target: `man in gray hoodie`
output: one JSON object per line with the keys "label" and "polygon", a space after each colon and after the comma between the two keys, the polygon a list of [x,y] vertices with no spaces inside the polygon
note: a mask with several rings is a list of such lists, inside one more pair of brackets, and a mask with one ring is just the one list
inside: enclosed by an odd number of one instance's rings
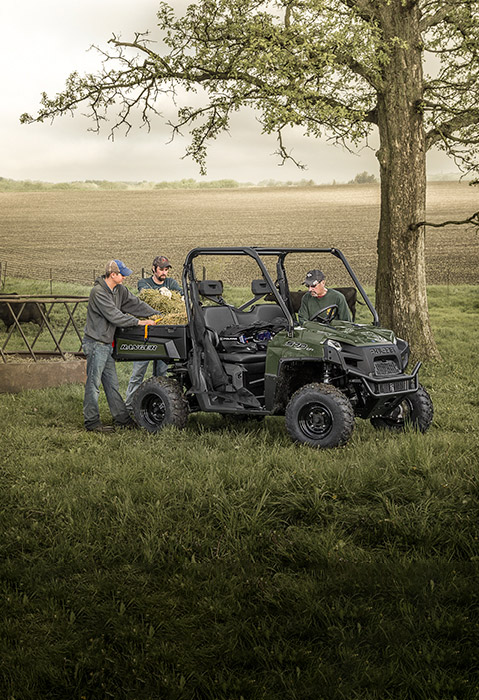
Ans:
{"label": "man in gray hoodie", "polygon": [[136,427],[127,410],[120,393],[115,363],[112,357],[112,344],[116,327],[146,326],[154,324],[153,320],[139,320],[135,315],[148,316],[158,313],[152,307],[140,300],[122,284],[125,278],[133,272],[120,260],[112,260],[108,264],[104,275],[96,279],[89,298],[86,322],[82,347],[87,359],[87,375],[83,408],[85,430],[104,433],[112,432],[115,427],[103,425],[100,420],[98,401],[101,384],[103,386],[115,426],[126,428]]}

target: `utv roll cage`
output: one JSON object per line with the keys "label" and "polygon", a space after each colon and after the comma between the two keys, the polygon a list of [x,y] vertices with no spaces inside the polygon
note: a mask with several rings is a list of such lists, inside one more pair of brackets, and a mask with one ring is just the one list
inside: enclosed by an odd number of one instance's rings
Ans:
{"label": "utv roll cage", "polygon": [[[379,320],[377,312],[346,258],[338,248],[283,248],[240,246],[238,247],[204,247],[192,249],[187,256],[183,268],[182,285],[184,292],[187,315],[189,324],[193,322],[194,310],[199,308],[200,304],[198,292],[199,279],[195,273],[194,261],[197,257],[212,255],[220,256],[243,255],[248,256],[255,260],[261,271],[265,284],[263,289],[252,290],[259,293],[251,300],[242,306],[246,306],[267,294],[272,294],[284,314],[287,324],[287,333],[292,335],[295,322],[291,303],[289,286],[285,266],[286,256],[292,253],[330,254],[339,259],[342,263],[373,317],[372,325],[379,326]],[[276,282],[271,277],[262,258],[267,256],[276,257]],[[209,295],[216,303],[226,304],[222,298]]]}

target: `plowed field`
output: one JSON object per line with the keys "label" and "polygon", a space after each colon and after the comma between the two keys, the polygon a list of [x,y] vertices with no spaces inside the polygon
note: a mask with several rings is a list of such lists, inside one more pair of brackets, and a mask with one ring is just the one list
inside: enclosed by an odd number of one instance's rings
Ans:
{"label": "plowed field", "polygon": [[[0,194],[0,261],[7,264],[8,275],[44,278],[62,279],[91,284],[94,274],[102,273],[105,263],[112,258],[122,258],[140,277],[142,267],[148,273],[153,256],[166,253],[173,263],[173,275],[180,279],[182,262],[188,249],[198,246],[217,246],[246,244],[273,246],[332,246],[342,249],[364,284],[373,284],[376,265],[376,239],[379,217],[379,186],[329,186],[331,187],[211,190],[91,191],[61,191]],[[427,228],[427,281],[432,284],[478,283],[479,255],[479,239],[477,231],[465,226],[449,226],[441,229]],[[479,208],[479,190],[464,183],[430,183],[428,190],[428,221],[464,220]],[[242,270],[240,265],[231,272],[241,282]],[[221,270],[208,270],[208,277],[221,277]],[[301,261],[301,267],[314,267],[314,260]]]}

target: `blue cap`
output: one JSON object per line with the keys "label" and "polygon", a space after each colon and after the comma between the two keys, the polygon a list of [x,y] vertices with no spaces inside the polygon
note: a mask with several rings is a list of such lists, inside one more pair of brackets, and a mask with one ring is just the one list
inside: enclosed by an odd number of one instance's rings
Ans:
{"label": "blue cap", "polygon": [[113,273],[118,273],[126,277],[131,275],[133,271],[126,266],[121,260],[115,259],[108,263],[106,270],[106,275]]}
{"label": "blue cap", "polygon": [[118,266],[120,274],[121,274],[126,277],[131,275],[133,271],[129,268],[120,260],[115,260],[115,261]]}

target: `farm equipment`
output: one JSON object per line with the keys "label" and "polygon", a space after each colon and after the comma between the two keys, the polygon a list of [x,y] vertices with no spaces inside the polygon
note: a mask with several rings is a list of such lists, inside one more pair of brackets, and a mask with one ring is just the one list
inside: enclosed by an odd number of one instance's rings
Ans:
{"label": "farm equipment", "polygon": [[[284,248],[232,247],[228,248],[197,248],[189,252],[185,260],[182,279],[188,323],[184,325],[159,325],[142,328],[118,328],[115,336],[113,357],[117,360],[162,360],[169,365],[169,377],[151,377],[141,385],[132,399],[136,422],[152,433],[169,424],[183,429],[192,410],[258,418],[284,414],[286,429],[293,440],[316,448],[327,448],[345,445],[353,432],[355,417],[369,419],[374,427],[402,432],[408,425],[424,433],[432,423],[433,409],[431,398],[418,381],[419,363],[408,374],[409,346],[390,330],[380,328],[377,312],[343,254],[336,248]],[[321,310],[314,320],[298,324],[293,308],[284,259],[294,253],[333,256],[342,263],[372,317],[372,323],[365,324],[338,320],[336,306]],[[238,306],[225,302],[223,284],[220,280],[198,279],[204,256],[246,256],[256,263],[259,272],[251,282],[251,298]],[[275,275],[268,272],[275,265]]]}

